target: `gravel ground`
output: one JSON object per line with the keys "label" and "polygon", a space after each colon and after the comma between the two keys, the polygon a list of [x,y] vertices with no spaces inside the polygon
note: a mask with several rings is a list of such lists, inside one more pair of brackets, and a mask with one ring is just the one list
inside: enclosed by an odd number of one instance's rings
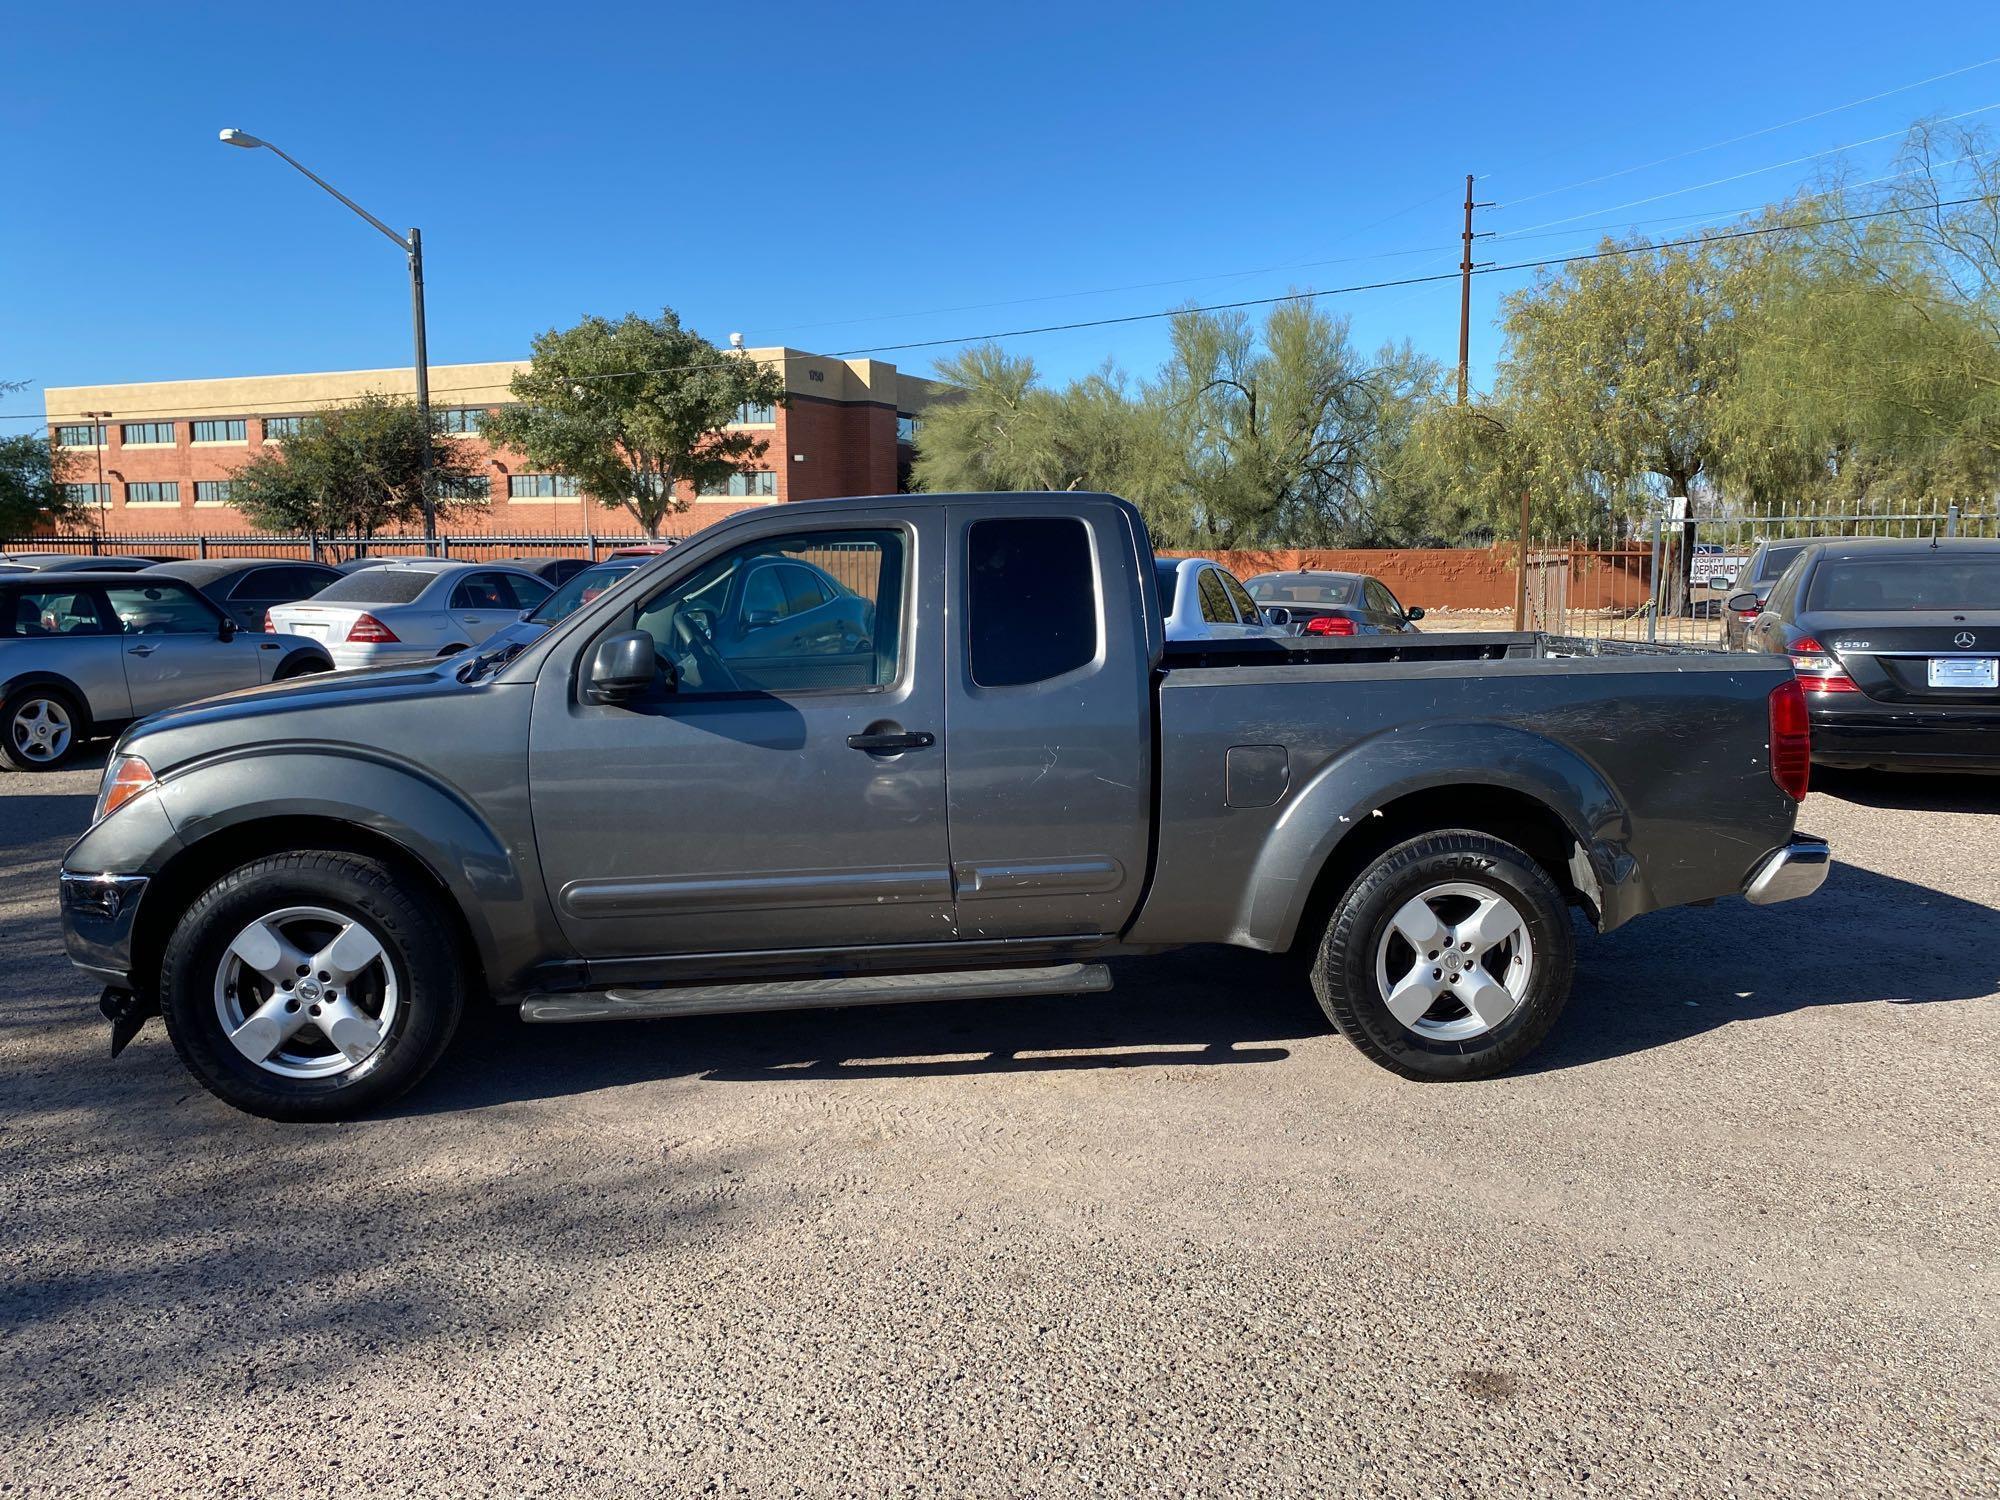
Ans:
{"label": "gravel ground", "polygon": [[1487,1084],[1417,1087],[1368,1065],[1256,956],[1209,950],[1120,964],[1111,996],[535,1030],[493,1020],[462,1037],[440,1071],[391,1115],[351,1126],[278,1127],[225,1110],[185,1078],[156,1023],[114,1064],[87,985],[62,962],[51,891],[59,853],[86,819],[96,772],[0,778],[0,1493],[379,1494],[1436,1494],[1451,1488],[1546,1494],[1991,1494],[2000,1488],[2000,1355],[1996,1355],[2000,992],[2000,784],[1851,779],[1813,796],[1804,824],[1831,836],[1842,864],[1810,903],[1663,913],[1582,945],[1576,1000],[1546,1049],[1519,1073]]}

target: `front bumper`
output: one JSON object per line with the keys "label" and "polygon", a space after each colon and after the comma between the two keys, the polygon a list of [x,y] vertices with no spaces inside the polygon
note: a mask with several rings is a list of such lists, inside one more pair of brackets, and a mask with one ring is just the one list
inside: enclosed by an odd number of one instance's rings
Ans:
{"label": "front bumper", "polygon": [[1824,882],[1831,863],[1830,848],[1824,841],[1809,835],[1795,834],[1788,844],[1772,851],[1761,860],[1744,882],[1743,895],[1752,904],[1767,905],[1801,898],[1815,893]]}
{"label": "front bumper", "polygon": [[83,971],[112,985],[128,985],[132,963],[132,937],[140,903],[150,880],[146,876],[74,873],[66,870],[60,874],[60,904],[65,947],[71,962]]}

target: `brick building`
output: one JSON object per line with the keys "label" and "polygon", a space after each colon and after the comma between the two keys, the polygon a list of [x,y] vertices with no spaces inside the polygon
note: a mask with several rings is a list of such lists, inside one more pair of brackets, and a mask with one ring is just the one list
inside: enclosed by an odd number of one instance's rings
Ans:
{"label": "brick building", "polygon": [[[370,392],[413,396],[414,371],[400,369],[50,388],[44,393],[51,440],[71,453],[87,523],[107,536],[196,533],[222,535],[253,530],[228,502],[232,469],[310,414]],[[787,396],[784,406],[740,411],[737,425],[768,440],[767,450],[718,494],[682,493],[688,507],[665,523],[667,534],[686,534],[745,507],[838,496],[893,493],[906,488],[914,425],[938,388],[880,361],[833,359],[783,347],[747,350],[748,355],[782,372]],[[637,535],[637,522],[578,493],[572,480],[534,470],[515,452],[487,444],[477,436],[481,413],[506,403],[517,362],[430,366],[431,403],[448,431],[470,443],[486,474],[488,504],[453,515],[445,529],[456,535],[548,534]]]}

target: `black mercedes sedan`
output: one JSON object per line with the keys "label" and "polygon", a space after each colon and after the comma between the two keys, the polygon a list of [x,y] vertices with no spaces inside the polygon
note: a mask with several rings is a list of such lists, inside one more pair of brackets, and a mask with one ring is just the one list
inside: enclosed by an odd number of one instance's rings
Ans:
{"label": "black mercedes sedan", "polygon": [[[2000,772],[2000,540],[1942,539],[1853,539],[1808,545],[1790,563],[1746,631],[1745,650],[1789,654],[1803,689],[1811,721],[1813,762],[1832,767]],[[1728,600],[1732,611],[1752,607],[1755,596],[1745,591]]]}

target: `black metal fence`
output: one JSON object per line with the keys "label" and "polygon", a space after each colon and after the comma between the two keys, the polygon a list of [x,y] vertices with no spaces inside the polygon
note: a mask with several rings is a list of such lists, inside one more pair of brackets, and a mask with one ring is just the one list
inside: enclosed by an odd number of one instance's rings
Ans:
{"label": "black metal fence", "polygon": [[270,558],[338,562],[359,556],[404,557],[436,556],[478,561],[517,558],[546,559],[565,556],[600,558],[614,548],[649,542],[642,534],[587,535],[579,532],[443,535],[428,545],[421,536],[383,535],[372,537],[317,537],[255,533],[198,534],[188,533],[141,533],[41,535],[0,539],[0,552],[147,555],[169,558]]}

